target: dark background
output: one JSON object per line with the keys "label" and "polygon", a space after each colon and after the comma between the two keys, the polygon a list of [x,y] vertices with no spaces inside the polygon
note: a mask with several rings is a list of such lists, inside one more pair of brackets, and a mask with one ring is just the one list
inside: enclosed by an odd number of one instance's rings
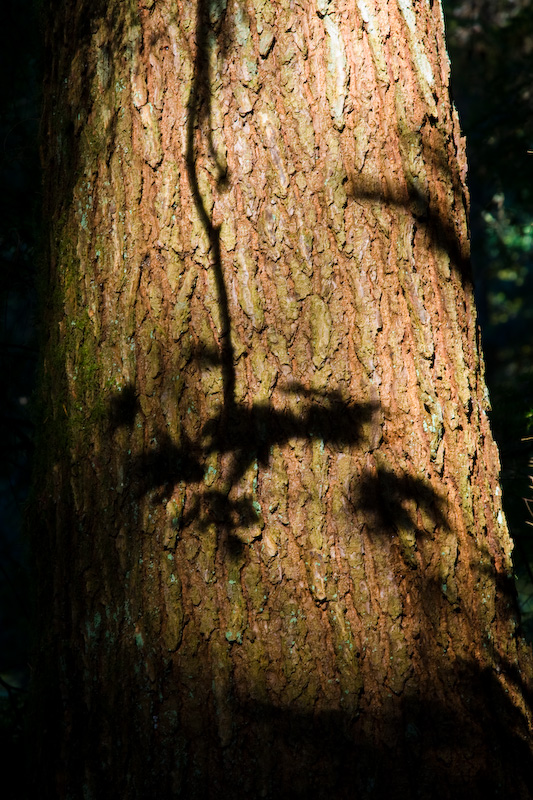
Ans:
{"label": "dark background", "polygon": [[[24,796],[20,781],[24,772],[24,705],[30,674],[31,620],[31,575],[23,525],[24,505],[29,491],[34,424],[32,417],[32,394],[35,384],[37,356],[37,283],[40,230],[40,176],[38,150],[41,70],[40,55],[40,34],[36,10],[31,0],[3,0],[0,30],[0,424],[0,760],[1,772],[0,791],[9,799]],[[10,795],[10,782],[19,786],[19,792]]]}
{"label": "dark background", "polygon": [[[530,0],[444,0],[448,45],[452,66],[452,92],[468,142],[472,253],[477,300],[492,407],[492,424],[501,452],[504,505],[515,546],[515,568],[524,633],[533,641],[533,526],[533,517],[523,499],[533,495],[529,487],[530,461],[533,453],[533,213],[533,83],[530,72],[533,59],[533,8]],[[23,770],[26,689],[32,670],[39,666],[31,660],[31,626],[32,580],[24,526],[24,506],[29,492],[33,438],[36,430],[31,401],[37,374],[39,253],[44,232],[40,229],[41,197],[38,146],[41,80],[41,24],[35,0],[4,0],[0,33],[0,341],[0,655],[0,754],[11,773]]]}

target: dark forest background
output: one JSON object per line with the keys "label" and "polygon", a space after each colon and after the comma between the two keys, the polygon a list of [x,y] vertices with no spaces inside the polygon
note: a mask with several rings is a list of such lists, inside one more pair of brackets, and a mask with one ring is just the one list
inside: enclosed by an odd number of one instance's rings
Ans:
{"label": "dark forest background", "polygon": [[[451,65],[453,94],[468,143],[472,254],[477,301],[492,408],[492,424],[501,452],[504,504],[515,547],[515,572],[524,633],[533,641],[533,490],[530,486],[533,450],[533,90],[531,67],[533,59],[533,4],[529,0],[443,0]],[[39,333],[38,318],[39,251],[46,232],[41,229],[41,197],[38,147],[41,81],[41,27],[37,0],[4,0],[0,43],[0,376],[0,760],[21,775],[24,753],[25,697],[32,670],[39,670],[31,657],[32,576],[24,528],[24,508],[29,490],[35,421],[32,402],[37,370]],[[2,786],[9,783],[4,769]]]}

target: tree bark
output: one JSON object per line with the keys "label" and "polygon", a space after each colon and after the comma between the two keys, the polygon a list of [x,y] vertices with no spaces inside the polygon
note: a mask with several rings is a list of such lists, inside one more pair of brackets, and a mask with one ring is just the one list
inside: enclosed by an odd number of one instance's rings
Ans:
{"label": "tree bark", "polygon": [[169,0],[134,2],[73,0],[48,9],[43,155],[49,245],[42,382],[43,422],[36,484],[35,549],[39,564],[41,627],[41,726],[41,797],[215,797],[420,798],[532,796],[530,658],[517,633],[510,541],[502,514],[498,456],[490,431],[469,269],[465,148],[449,93],[449,73],[440,3],[321,0]]}

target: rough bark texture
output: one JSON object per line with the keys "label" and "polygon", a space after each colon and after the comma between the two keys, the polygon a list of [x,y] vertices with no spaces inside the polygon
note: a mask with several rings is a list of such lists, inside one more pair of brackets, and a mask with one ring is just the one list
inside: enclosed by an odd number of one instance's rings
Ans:
{"label": "rough bark texture", "polygon": [[49,235],[48,333],[41,384],[45,410],[37,504],[43,643],[45,796],[74,798],[259,797],[373,798],[530,797],[532,769],[528,694],[529,662],[516,631],[509,538],[502,515],[496,449],[490,433],[468,265],[464,145],[449,95],[449,73],[439,1],[377,0],[169,0],[72,2],[54,5],[47,18],[48,69],[43,143]]}

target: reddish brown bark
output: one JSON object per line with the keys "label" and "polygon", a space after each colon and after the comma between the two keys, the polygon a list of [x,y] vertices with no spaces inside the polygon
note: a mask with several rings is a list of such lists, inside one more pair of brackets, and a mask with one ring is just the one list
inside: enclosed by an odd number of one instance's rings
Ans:
{"label": "reddish brown bark", "polygon": [[529,657],[517,638],[509,538],[502,515],[497,456],[488,421],[468,263],[464,145],[450,100],[441,11],[438,2],[206,2],[87,3],[78,0],[48,14],[49,66],[43,147],[50,226],[48,340],[42,382],[46,412],[40,500],[45,641],[51,706],[63,716],[42,754],[57,783],[50,796],[119,797],[375,797],[530,796]]}

